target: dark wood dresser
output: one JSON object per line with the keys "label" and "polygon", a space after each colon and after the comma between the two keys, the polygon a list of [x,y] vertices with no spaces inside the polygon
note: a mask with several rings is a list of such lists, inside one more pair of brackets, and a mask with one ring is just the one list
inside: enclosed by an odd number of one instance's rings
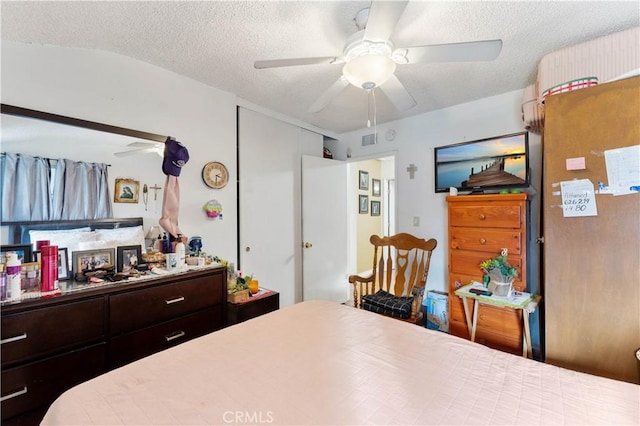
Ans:
{"label": "dark wood dresser", "polygon": [[61,296],[28,300],[1,307],[1,415],[3,424],[38,424],[51,402],[63,392],[73,386],[110,370],[151,354],[224,327],[226,322],[226,275],[224,267],[211,267],[147,279],[110,284],[105,286],[65,292]]}

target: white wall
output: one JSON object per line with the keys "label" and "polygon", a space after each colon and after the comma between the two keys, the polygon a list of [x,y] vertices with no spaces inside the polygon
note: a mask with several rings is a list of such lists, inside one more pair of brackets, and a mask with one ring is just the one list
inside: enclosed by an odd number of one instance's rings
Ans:
{"label": "white wall", "polygon": [[[181,199],[179,225],[188,236],[198,235],[203,237],[204,250],[231,261],[236,261],[237,222],[236,153],[236,96],[149,64],[123,56],[101,51],[18,43],[2,41],[1,92],[2,103],[153,133],[173,136],[189,149],[190,159],[180,175]],[[97,152],[98,157],[89,161],[112,163],[109,173],[111,186],[116,177],[128,177],[150,185],[156,184],[164,187],[165,177],[161,170],[161,158],[156,155],[144,155],[120,159],[107,152]],[[114,204],[114,216],[119,217],[143,216],[146,226],[157,223],[161,210],[162,192],[155,203],[151,193],[147,212],[142,204]],[[222,190],[211,190],[201,181],[201,170],[205,163],[215,160],[221,161],[229,168],[231,182]],[[206,219],[201,207],[212,197],[220,201],[224,209],[222,221]],[[82,153],[65,150],[63,146],[56,146],[52,155],[85,161]]]}
{"label": "white wall", "polygon": [[[435,238],[439,243],[433,255],[427,285],[428,289],[447,291],[447,223],[445,194],[434,192],[433,147],[521,131],[523,127],[521,116],[522,91],[518,90],[394,122],[378,125],[378,145],[361,146],[361,136],[371,132],[368,128],[340,135],[339,141],[328,141],[327,145],[336,159],[347,159],[347,149],[351,149],[351,159],[368,158],[378,153],[397,151],[397,232],[406,232],[426,238]],[[535,183],[530,191],[533,195],[538,185],[540,173],[540,138],[531,134],[533,179]],[[406,169],[412,163],[418,168],[414,179],[410,179]],[[388,129],[395,129],[396,137],[389,142],[385,136]],[[420,225],[415,227],[412,220],[419,216]]]}
{"label": "white wall", "polygon": [[[180,226],[187,235],[199,235],[203,237],[205,251],[236,262],[237,227],[236,112],[237,96],[140,61],[106,52],[18,43],[2,41],[1,95],[3,103],[154,133],[174,136],[188,147],[191,159],[180,176],[181,192]],[[371,131],[364,129],[340,135],[338,141],[327,140],[326,144],[336,159],[346,159],[347,148],[352,148],[352,160],[373,158],[379,154],[397,153],[397,232],[407,232],[438,239],[439,245],[434,254],[427,287],[431,289],[446,290],[447,270],[447,227],[445,194],[435,194],[433,187],[433,147],[514,132],[522,130],[521,109],[522,91],[518,90],[394,122],[378,125],[379,141],[377,145],[361,147],[361,136]],[[127,177],[152,185],[165,186],[159,158],[149,155],[120,159],[107,153],[106,157],[93,160],[111,163],[110,178]],[[222,161],[230,169],[230,184],[221,190],[208,189],[201,181],[201,168],[207,161]],[[160,193],[155,205],[151,199],[146,213],[142,204],[114,204],[114,215],[120,217],[143,216],[147,225],[158,223],[162,197]],[[211,198],[219,200],[224,208],[224,220],[208,221],[200,208]],[[531,140],[534,193],[540,178],[540,138],[532,134]],[[413,163],[418,169],[412,181],[405,169]],[[397,134],[391,142],[384,137],[388,129],[394,129]],[[413,227],[413,216],[420,217],[420,226]],[[61,147],[56,151],[61,155],[65,154]]]}

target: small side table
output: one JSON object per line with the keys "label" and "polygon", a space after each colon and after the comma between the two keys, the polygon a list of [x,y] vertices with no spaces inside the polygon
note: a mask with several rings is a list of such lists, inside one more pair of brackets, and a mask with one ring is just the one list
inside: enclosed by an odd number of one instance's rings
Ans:
{"label": "small side table", "polygon": [[257,294],[239,303],[235,303],[227,302],[227,325],[233,325],[259,316],[279,309],[279,293],[262,287]]}
{"label": "small side table", "polygon": [[[529,313],[534,313],[541,299],[541,295],[536,295],[524,292],[515,292],[515,296],[507,297],[493,295],[489,296],[479,295],[468,291],[473,288],[486,289],[480,282],[474,282],[455,291],[456,295],[463,299],[463,304],[467,325],[470,331],[471,341],[475,341],[475,337],[477,325],[478,304],[486,304],[498,307],[514,309],[519,309],[523,311],[523,324],[524,328],[523,339],[523,357],[532,358],[532,352],[529,321]],[[474,299],[473,312],[469,312],[467,298]]]}

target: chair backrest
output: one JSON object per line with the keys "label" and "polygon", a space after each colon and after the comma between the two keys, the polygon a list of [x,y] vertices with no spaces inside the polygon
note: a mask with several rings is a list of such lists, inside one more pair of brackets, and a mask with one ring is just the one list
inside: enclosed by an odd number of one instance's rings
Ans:
{"label": "chair backrest", "polygon": [[375,278],[375,287],[384,290],[397,296],[410,296],[415,288],[425,288],[432,253],[438,242],[434,239],[425,240],[407,233],[400,233],[392,236],[382,237],[373,234],[369,240],[374,247],[373,274]]}

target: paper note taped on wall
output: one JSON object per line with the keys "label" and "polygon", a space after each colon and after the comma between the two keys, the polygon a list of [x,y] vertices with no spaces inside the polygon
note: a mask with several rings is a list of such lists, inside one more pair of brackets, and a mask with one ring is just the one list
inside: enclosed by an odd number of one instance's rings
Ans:
{"label": "paper note taped on wall", "polygon": [[566,170],[582,170],[586,169],[585,158],[586,157],[577,157],[575,158],[569,158],[565,160],[566,162]]}
{"label": "paper note taped on wall", "polygon": [[640,190],[640,145],[626,147],[613,149],[604,151],[606,170],[607,168],[608,187],[614,195],[625,195],[633,193],[638,193]]}
{"label": "paper note taped on wall", "polygon": [[560,183],[561,191],[563,211],[563,217],[597,216],[597,209],[593,185],[589,179],[579,179],[581,180],[564,181]]}

